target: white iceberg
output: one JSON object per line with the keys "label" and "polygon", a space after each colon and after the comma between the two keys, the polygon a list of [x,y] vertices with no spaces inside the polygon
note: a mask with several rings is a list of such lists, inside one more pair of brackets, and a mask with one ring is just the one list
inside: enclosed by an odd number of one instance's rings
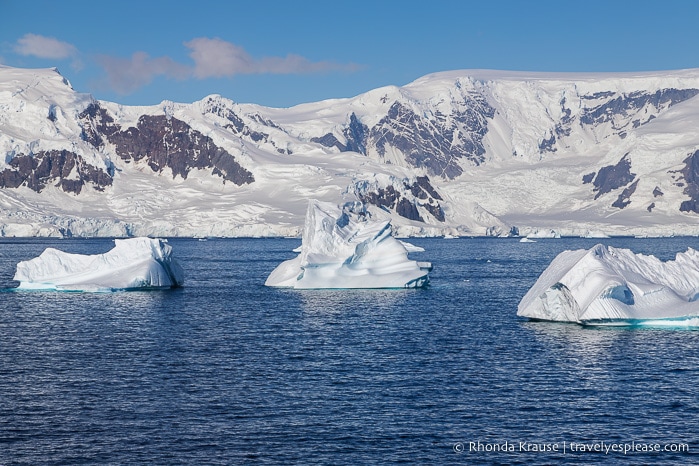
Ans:
{"label": "white iceberg", "polygon": [[564,251],[557,256],[519,303],[517,315],[538,320],[573,322],[586,325],[662,325],[695,326],[699,321],[699,253],[690,247],[686,252],[677,254],[675,260],[663,262],[654,256],[636,254],[631,251],[599,244],[588,250]]}
{"label": "white iceberg", "polygon": [[431,263],[408,260],[408,247],[414,252],[421,249],[400,241],[392,236],[390,221],[373,221],[362,203],[348,203],[341,208],[329,203],[311,200],[308,207],[300,252],[296,258],[284,262],[274,269],[265,282],[266,286],[308,289],[332,288],[336,289],[357,288],[415,288],[425,286],[428,282],[428,273],[431,269]]}
{"label": "white iceberg", "polygon": [[47,248],[39,257],[18,263],[14,280],[21,282],[17,289],[28,290],[91,291],[103,291],[169,288],[183,285],[184,277],[182,269],[172,256],[172,248],[163,240],[140,237],[127,239],[115,239],[115,248],[103,254],[87,255],[66,253],[53,248]]}

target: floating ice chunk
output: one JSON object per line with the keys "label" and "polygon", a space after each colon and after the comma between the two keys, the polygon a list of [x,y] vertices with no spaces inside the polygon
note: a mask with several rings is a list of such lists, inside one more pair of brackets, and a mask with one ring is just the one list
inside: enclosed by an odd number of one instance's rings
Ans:
{"label": "floating ice chunk", "polygon": [[398,241],[406,248],[407,252],[423,252],[426,250],[420,246],[416,246],[410,243],[400,240]]}
{"label": "floating ice chunk", "polygon": [[33,290],[86,291],[106,291],[140,289],[167,288],[181,286],[185,280],[182,269],[172,257],[172,249],[164,240],[141,237],[142,238],[116,239],[114,248],[104,254],[92,255],[70,254],[48,247],[39,257],[18,263],[14,279],[20,282],[18,289]]}
{"label": "floating ice chunk", "polygon": [[588,250],[564,251],[555,258],[519,303],[517,315],[533,319],[597,325],[642,325],[667,320],[672,327],[679,322],[689,323],[696,322],[699,317],[699,252],[690,248],[684,253],[678,253],[675,260],[664,262],[651,255],[636,254],[627,249],[619,249],[599,244]]}
{"label": "floating ice chunk", "polygon": [[390,221],[372,221],[361,203],[348,203],[341,209],[332,204],[311,200],[308,207],[300,252],[296,258],[284,262],[274,269],[265,282],[267,286],[303,289],[330,288],[405,288],[420,287],[428,284],[428,272],[432,269],[431,263],[409,260],[407,246],[392,236]]}
{"label": "floating ice chunk", "polygon": [[524,243],[535,243],[536,241],[531,239],[528,237],[522,237],[519,241],[519,242]]}

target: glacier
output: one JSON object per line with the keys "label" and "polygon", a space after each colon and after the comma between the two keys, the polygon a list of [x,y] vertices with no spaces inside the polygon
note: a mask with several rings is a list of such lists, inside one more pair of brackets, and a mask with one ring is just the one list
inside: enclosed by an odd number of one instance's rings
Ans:
{"label": "glacier", "polygon": [[361,202],[346,203],[341,208],[331,203],[310,200],[308,206],[299,256],[278,265],[265,281],[265,286],[304,289],[390,288],[418,288],[427,285],[429,280],[428,274],[432,267],[431,263],[408,260],[408,252],[423,250],[393,237],[390,220],[374,220]]}
{"label": "glacier", "polygon": [[67,253],[53,248],[47,248],[39,257],[18,263],[14,280],[19,281],[18,290],[90,291],[108,291],[170,288],[182,286],[184,282],[183,269],[172,256],[172,248],[165,240],[142,237],[123,239],[115,239],[115,247],[104,254],[88,255]]}
{"label": "glacier", "polygon": [[598,244],[592,248],[561,252],[549,265],[519,303],[517,315],[535,320],[570,322],[586,325],[638,325],[699,326],[699,252],[689,247],[686,252],[677,254],[675,260],[663,261],[652,255],[637,254],[630,250]]}

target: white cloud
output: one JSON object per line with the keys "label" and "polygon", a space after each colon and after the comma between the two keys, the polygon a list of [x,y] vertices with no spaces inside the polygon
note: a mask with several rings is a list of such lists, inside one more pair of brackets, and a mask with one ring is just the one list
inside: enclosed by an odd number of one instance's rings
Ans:
{"label": "white cloud", "polygon": [[[352,64],[345,65],[327,61],[313,62],[302,56],[290,54],[284,57],[265,57],[257,59],[249,55],[241,46],[216,38],[199,37],[183,43],[190,51],[189,56],[194,62],[193,66],[179,63],[167,56],[152,58],[144,52],[136,52],[129,59],[104,55],[94,57],[105,72],[105,84],[118,93],[128,94],[152,82],[155,77],[160,76],[177,79],[188,79],[193,77],[199,79],[232,77],[237,75],[262,74],[307,74],[334,71],[354,71],[360,67]],[[50,37],[29,33],[18,39],[14,47],[15,53],[22,55],[54,60],[71,59],[73,69],[82,69],[78,49],[72,44]]]}
{"label": "white cloud", "polygon": [[[188,79],[193,77],[199,79],[232,77],[237,75],[262,74],[307,74],[334,71],[356,71],[360,66],[352,64],[340,64],[327,61],[313,62],[302,56],[290,54],[284,57],[265,57],[257,59],[249,55],[241,46],[216,38],[199,37],[183,43],[190,51],[189,56],[194,62],[193,66],[179,63],[167,56],[152,58],[144,52],[136,52],[129,59],[103,55],[94,58],[106,73],[105,81],[107,86],[120,94],[128,94],[152,82],[155,77],[160,76],[177,79]],[[71,65],[76,71],[83,68],[78,49],[72,44],[50,37],[29,33],[18,39],[14,46],[14,52],[21,55],[54,60],[71,59]]]}
{"label": "white cloud", "polygon": [[35,56],[40,58],[55,59],[63,59],[77,56],[77,50],[73,45],[54,38],[29,33],[20,38],[15,45],[14,49],[17,54],[28,56]]}
{"label": "white cloud", "polygon": [[185,79],[191,76],[191,68],[185,65],[176,62],[168,57],[150,58],[145,52],[136,52],[128,59],[106,56],[98,56],[97,60],[105,70],[109,87],[121,94],[128,94],[148,84],[157,76],[163,76],[176,79]]}
{"label": "white cloud", "polygon": [[327,61],[313,62],[303,57],[296,55],[288,55],[284,57],[267,57],[257,60],[252,57],[241,47],[232,43],[216,38],[212,39],[203,37],[194,39],[184,44],[190,51],[190,56],[195,63],[193,75],[200,79],[212,77],[229,77],[242,74],[302,74],[315,73],[339,70],[352,71],[357,69],[357,65],[343,65]]}
{"label": "white cloud", "polygon": [[314,62],[297,55],[288,55],[284,57],[267,57],[260,59],[254,59],[242,47],[217,38],[213,39],[200,37],[183,44],[190,50],[190,56],[194,63],[193,66],[180,63],[167,56],[152,58],[144,52],[136,52],[129,59],[103,55],[95,57],[106,73],[105,83],[108,87],[121,94],[128,94],[150,83],[158,76],[176,79],[191,79],[224,78],[244,74],[304,74],[334,71],[355,71],[358,65],[343,65],[330,62]]}

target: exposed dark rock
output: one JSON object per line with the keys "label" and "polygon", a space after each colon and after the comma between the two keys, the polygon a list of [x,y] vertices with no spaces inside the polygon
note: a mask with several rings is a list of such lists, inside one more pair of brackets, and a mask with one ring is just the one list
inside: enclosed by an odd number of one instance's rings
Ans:
{"label": "exposed dark rock", "polygon": [[[656,117],[658,113],[676,104],[687,100],[699,94],[699,89],[663,89],[652,93],[641,91],[625,94],[610,91],[580,96],[583,101],[600,100],[599,105],[584,109],[579,117],[573,117],[570,109],[565,106],[565,98],[560,101],[563,115],[553,128],[553,132],[558,140],[571,134],[574,123],[594,127],[604,123],[610,123],[618,136],[623,139],[628,135],[627,129],[637,128],[647,123]],[[540,152],[551,151],[554,147],[549,137],[540,143]]]}
{"label": "exposed dark rock", "polygon": [[441,222],[445,222],[445,215],[443,210],[437,199],[442,201],[441,197],[430,183],[428,176],[418,177],[413,184],[404,183],[403,186],[407,193],[413,194],[411,200],[391,185],[384,188],[379,188],[375,191],[359,192],[357,194],[361,202],[374,205],[382,208],[388,211],[394,211],[399,215],[411,220],[424,221],[418,209],[423,208],[428,212],[436,219]]}
{"label": "exposed dark rock", "polygon": [[416,184],[431,196],[435,199],[439,200],[443,200],[443,199],[433,186],[432,186],[428,177],[426,176],[420,176],[416,178],[416,182],[413,186]]}
{"label": "exposed dark rock", "polygon": [[238,185],[254,182],[252,174],[237,163],[232,155],[215,145],[210,138],[193,129],[180,120],[163,116],[144,116],[139,119],[138,128],[129,128],[126,132],[113,135],[110,139],[116,146],[118,155],[125,159],[130,158],[137,160],[145,156],[152,171],[160,172],[167,167],[171,169],[174,177],[178,175],[186,179],[189,171],[193,169],[214,168],[214,173]]}
{"label": "exposed dark rock", "polygon": [[594,94],[581,96],[582,99],[587,100],[595,100],[603,98],[610,97],[616,93],[612,91],[604,91],[602,92],[598,92]]}
{"label": "exposed dark rock", "polygon": [[439,203],[431,204],[433,203],[426,203],[421,205],[423,207],[433,216],[440,222],[445,222],[445,215],[443,209]]}
{"label": "exposed dark rock", "polygon": [[593,172],[583,176],[582,180],[583,184],[588,184],[592,182],[595,176],[595,173]]}
{"label": "exposed dark rock", "polygon": [[209,114],[214,114],[231,122],[226,127],[236,133],[242,133],[245,127],[243,120],[231,109],[225,106],[219,105],[220,100],[219,100],[210,96],[204,104],[204,113]]}
{"label": "exposed dark rock", "polygon": [[[252,173],[240,166],[233,156],[224,150],[219,148],[210,154],[211,156],[211,165],[213,169],[212,173],[221,177],[225,180],[231,181],[236,185],[241,186],[244,184],[249,184],[255,182]],[[196,167],[200,169],[205,167]]]}
{"label": "exposed dark rock", "polygon": [[56,105],[50,105],[49,108],[48,115],[48,119],[53,122],[54,122],[57,120],[56,111]]}
{"label": "exposed dark rock", "polygon": [[[138,161],[144,159],[152,170],[159,173],[170,167],[174,178],[179,175],[185,180],[192,169],[212,168],[214,174],[238,185],[255,182],[252,174],[237,163],[234,157],[214,144],[212,139],[195,130],[181,120],[163,115],[144,115],[140,117],[136,127],[131,127],[124,130],[114,123],[113,118],[97,104],[91,104],[80,115],[83,127],[83,139],[97,148],[104,147],[104,137],[113,145],[118,156],[127,161]],[[230,121],[236,122],[235,114],[226,114]]]}
{"label": "exposed dark rock", "polygon": [[686,182],[686,186],[683,192],[686,195],[690,197],[690,199],[682,202],[680,206],[680,211],[699,213],[699,150],[698,150],[684,160],[685,166],[680,172]]}
{"label": "exposed dark rock", "polygon": [[[224,126],[238,136],[244,139],[249,139],[256,143],[264,142],[274,146],[274,142],[268,133],[252,130],[245,123],[242,118],[231,109],[225,106],[220,105],[218,100],[214,98],[209,98],[204,104],[204,112],[210,114],[216,115],[227,120],[229,123]],[[271,128],[284,131],[280,127],[269,120],[262,118],[258,113],[251,117],[255,121]],[[285,149],[275,147],[278,153],[285,154],[290,154],[291,152]]]}
{"label": "exposed dark rock", "polygon": [[361,123],[353,112],[350,116],[350,122],[343,132],[347,140],[345,151],[351,151],[366,155],[366,144],[369,128],[365,125]]}
{"label": "exposed dark rock", "polygon": [[265,126],[276,129],[282,131],[283,131],[283,129],[272,121],[272,120],[267,119],[258,114],[252,114],[254,115],[250,115],[250,118],[255,121]]}
{"label": "exposed dark rock", "polygon": [[385,188],[380,188],[376,191],[371,191],[364,193],[359,196],[361,202],[371,204],[380,207],[384,207],[388,209],[394,209],[400,196],[393,186],[390,185]]}
{"label": "exposed dark rock", "polygon": [[420,199],[427,199],[431,197],[437,200],[442,200],[442,198],[439,194],[431,184],[427,176],[416,177],[416,182],[411,185],[404,184],[405,188],[411,191],[414,196]]}
{"label": "exposed dark rock", "polygon": [[549,138],[547,139],[543,139],[539,144],[539,151],[543,153],[544,152],[554,152],[557,150],[555,146],[556,140],[555,135],[551,134]]}
{"label": "exposed dark rock", "polygon": [[424,221],[420,215],[416,206],[414,203],[403,197],[398,201],[396,208],[396,212],[401,216],[408,219],[417,221],[424,222]]}
{"label": "exposed dark rock", "polygon": [[655,207],[656,206],[655,202],[651,203],[647,208],[648,213],[649,212],[653,212],[652,211]]}
{"label": "exposed dark rock", "polygon": [[639,180],[636,180],[635,182],[626,188],[624,190],[618,197],[616,201],[612,205],[612,207],[616,207],[622,209],[629,205],[631,201],[630,200],[631,195],[635,192]]}
{"label": "exposed dark rock", "polygon": [[686,212],[690,212],[699,213],[699,200],[695,199],[691,199],[689,200],[683,201],[680,206],[680,211]]}
{"label": "exposed dark rock", "polygon": [[254,142],[258,142],[262,141],[267,142],[268,140],[268,134],[250,130],[249,129],[249,128],[245,128],[248,130],[244,132],[244,135],[246,135],[250,137]]}
{"label": "exposed dark rock", "polygon": [[111,186],[113,179],[113,172],[109,173],[101,169],[86,163],[81,157],[74,153],[66,150],[56,150],[46,152],[42,151],[32,155],[19,155],[12,158],[7,167],[0,174],[0,188],[17,188],[21,186],[25,186],[37,192],[41,192],[48,184],[54,183],[64,191],[76,194],[80,193],[85,185],[89,184],[95,189],[101,191],[107,186]]}
{"label": "exposed dark rock", "polygon": [[346,152],[346,146],[341,143],[332,133],[328,133],[323,136],[319,137],[314,137],[309,141],[320,144],[326,147],[334,147],[338,148],[342,152]]}
{"label": "exposed dark rock", "polygon": [[560,138],[565,137],[570,135],[572,130],[571,125],[573,118],[571,117],[572,111],[566,107],[566,100],[564,97],[560,102],[563,115],[560,120],[556,125],[554,129],[556,135]]}
{"label": "exposed dark rock", "polygon": [[82,126],[82,131],[81,138],[99,150],[104,146],[104,141],[103,137],[108,137],[120,130],[119,126],[115,124],[114,120],[108,113],[108,112],[97,103],[91,103],[84,111],[79,114]]}
{"label": "exposed dark rock", "polygon": [[404,183],[404,187],[408,190],[417,198],[423,200],[428,199],[429,196],[427,191],[424,189],[416,182],[411,185]]}
{"label": "exposed dark rock", "polygon": [[318,143],[326,147],[336,147],[342,152],[350,151],[360,153],[366,156],[366,143],[368,127],[360,122],[354,113],[351,113],[349,125],[343,129],[343,134],[346,140],[346,144],[344,144],[335,137],[332,133],[328,133],[323,136],[311,138],[311,142]]}
{"label": "exposed dark rock", "polygon": [[[666,108],[689,99],[699,94],[699,89],[664,89],[651,93],[639,91],[628,94],[622,94],[594,108],[586,109],[580,118],[580,122],[585,125],[597,125],[606,122],[614,123],[614,119],[620,115],[626,117],[631,117],[648,105],[657,109]],[[631,122],[634,127],[642,126],[656,116],[650,114],[645,120],[635,119],[620,126],[613,126],[617,129],[621,129]],[[611,93],[606,93],[601,97],[611,97]]]}
{"label": "exposed dark rock", "polygon": [[408,163],[415,167],[425,168],[430,174],[452,179],[460,175],[463,171],[459,164],[459,159],[466,159],[477,166],[484,161],[485,148],[482,141],[488,130],[488,119],[494,118],[495,110],[481,94],[473,93],[467,97],[461,110],[457,110],[449,115],[437,113],[429,117],[415,113],[412,109],[398,102],[393,103],[386,114],[369,132],[367,145],[372,144],[380,156],[385,156],[388,147],[396,149],[403,153]]}
{"label": "exposed dark rock", "polygon": [[593,191],[597,193],[593,199],[597,199],[603,195],[621,187],[625,186],[633,181],[636,175],[630,171],[631,167],[631,163],[627,158],[627,153],[617,164],[603,167],[599,170],[593,182],[594,187]]}
{"label": "exposed dark rock", "polygon": [[658,186],[656,186],[653,191],[653,193],[652,193],[654,197],[660,197],[664,195],[664,194],[660,189]]}

